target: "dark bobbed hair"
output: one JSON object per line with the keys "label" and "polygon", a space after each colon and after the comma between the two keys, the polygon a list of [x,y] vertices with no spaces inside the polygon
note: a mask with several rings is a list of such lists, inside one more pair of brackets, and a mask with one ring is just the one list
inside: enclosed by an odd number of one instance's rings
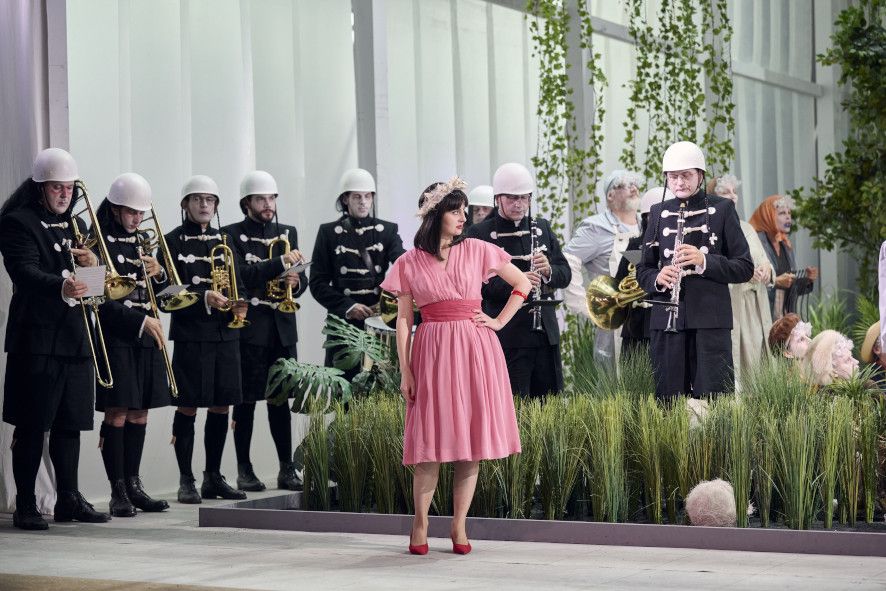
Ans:
{"label": "dark bobbed hair", "polygon": [[[415,247],[433,255],[438,259],[442,260],[440,253],[440,238],[442,227],[442,219],[444,214],[454,210],[466,208],[468,200],[466,194],[461,189],[456,189],[447,194],[434,209],[424,217],[413,241]],[[426,199],[425,194],[433,190],[442,183],[436,182],[426,188],[419,199],[419,207],[421,207]],[[452,243],[454,245],[464,239],[464,233],[455,237]]]}

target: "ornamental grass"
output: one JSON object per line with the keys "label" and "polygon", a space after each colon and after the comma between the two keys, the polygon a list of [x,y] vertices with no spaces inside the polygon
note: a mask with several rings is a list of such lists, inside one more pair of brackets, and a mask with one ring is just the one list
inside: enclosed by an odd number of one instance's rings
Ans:
{"label": "ornamental grass", "polygon": [[[622,522],[640,519],[653,523],[667,523],[683,523],[684,501],[690,489],[699,482],[720,477],[732,483],[738,526],[749,526],[748,501],[758,507],[761,527],[781,524],[790,528],[833,527],[835,520],[853,527],[859,518],[872,521],[883,471],[878,462],[886,437],[883,404],[856,390],[852,395],[834,395],[832,390],[811,391],[778,360],[761,364],[748,373],[742,395],[721,395],[710,400],[706,410],[696,402],[691,412],[684,397],[664,403],[623,381],[624,390],[613,393],[568,394],[538,399],[514,400],[522,453],[481,463],[471,516],[484,517],[565,519]],[[381,393],[351,401],[349,408],[336,404],[333,425],[320,409],[312,414],[305,449],[305,507],[325,510],[331,508],[329,480],[337,482],[337,497],[340,510],[412,513],[412,468],[402,465],[405,407],[399,395]],[[446,516],[452,512],[452,465],[443,465],[432,511]]]}

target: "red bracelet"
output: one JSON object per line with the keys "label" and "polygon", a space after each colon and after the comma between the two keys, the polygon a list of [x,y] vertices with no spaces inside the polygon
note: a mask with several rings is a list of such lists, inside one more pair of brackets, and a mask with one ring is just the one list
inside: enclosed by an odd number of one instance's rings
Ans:
{"label": "red bracelet", "polygon": [[516,295],[523,298],[524,301],[528,299],[528,295],[518,290],[514,289],[511,293],[511,295]]}

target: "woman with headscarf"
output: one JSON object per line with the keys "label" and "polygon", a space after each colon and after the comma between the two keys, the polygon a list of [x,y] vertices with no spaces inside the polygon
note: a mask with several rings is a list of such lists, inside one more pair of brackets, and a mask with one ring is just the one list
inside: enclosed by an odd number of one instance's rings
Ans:
{"label": "woman with headscarf", "polygon": [[775,271],[775,280],[769,288],[769,297],[773,321],[785,314],[796,311],[798,297],[810,293],[814,282],[818,277],[818,267],[808,267],[803,270],[801,276],[797,277],[795,254],[788,236],[792,227],[791,210],[794,202],[788,196],[770,195],[758,206],[749,221],[756,231]]}

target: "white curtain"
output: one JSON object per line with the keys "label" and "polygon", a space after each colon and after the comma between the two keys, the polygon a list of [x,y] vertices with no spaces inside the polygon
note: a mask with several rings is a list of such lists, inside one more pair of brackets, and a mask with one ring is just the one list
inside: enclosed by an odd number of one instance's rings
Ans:
{"label": "white curtain", "polygon": [[[40,0],[4,0],[0,5],[0,90],[0,166],[0,200],[4,200],[30,173],[35,153],[47,146],[48,125],[45,1]],[[0,512],[12,511],[15,491],[9,448],[12,442],[13,427],[5,423],[0,423]],[[55,498],[51,478],[51,466],[45,445],[44,460],[39,471],[37,485],[38,505],[43,511],[51,510]],[[12,285],[3,266],[0,270],[0,334],[5,335]],[[6,357],[5,350],[0,356],[0,375],[5,375]]]}

